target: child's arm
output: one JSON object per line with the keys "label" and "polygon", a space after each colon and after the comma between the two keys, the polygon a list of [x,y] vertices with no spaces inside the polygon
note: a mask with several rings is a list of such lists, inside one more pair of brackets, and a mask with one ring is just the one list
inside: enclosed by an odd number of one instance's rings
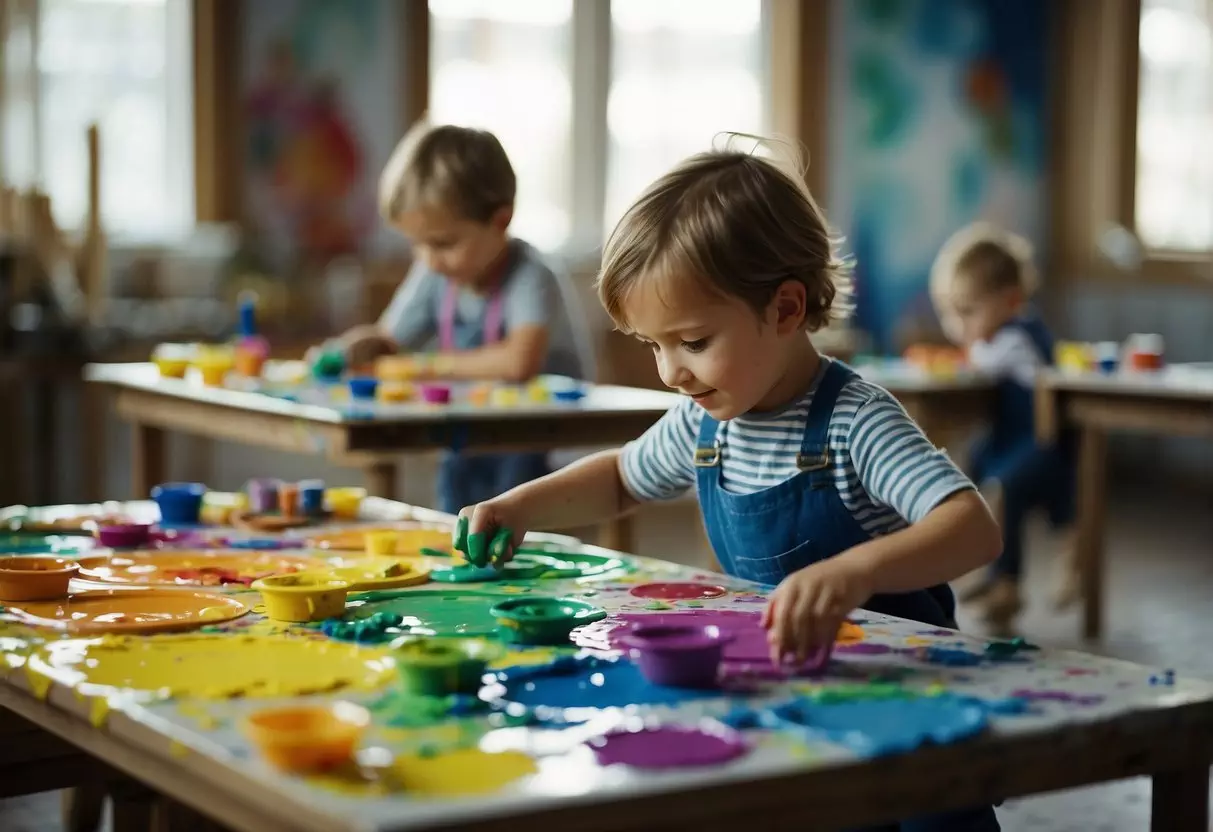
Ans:
{"label": "child's arm", "polygon": [[564,528],[588,525],[625,513],[643,502],[673,497],[689,488],[694,481],[693,449],[697,426],[697,407],[688,398],[672,408],[639,438],[624,447],[594,454],[544,477],[517,487],[491,500],[462,510],[460,514],[470,516],[469,531],[490,533],[504,526],[514,532],[514,545],[518,546],[527,530]]}
{"label": "child's arm", "polygon": [[469,531],[490,533],[500,528],[509,528],[514,534],[514,546],[519,545],[527,531],[564,528],[591,525],[630,511],[640,503],[624,486],[619,467],[622,449],[613,449],[588,456],[544,477],[516,487],[493,499],[462,510],[460,514],[470,517]]}
{"label": "child's arm", "polygon": [[997,558],[1003,545],[999,526],[972,484],[943,453],[935,448],[895,400],[883,393],[858,408],[851,432],[850,453],[863,488],[875,502],[891,507],[911,524],[896,532],[876,538],[788,576],[776,590],[763,616],[772,643],[772,658],[777,661],[790,654],[803,657],[833,638],[846,615],[876,594],[912,592],[952,580]]}
{"label": "child's arm", "polygon": [[489,379],[520,383],[534,377],[540,373],[547,355],[548,341],[548,328],[544,325],[527,325],[511,330],[503,340],[480,348],[442,353],[434,357],[430,370],[433,377],[458,380],[469,379]]}

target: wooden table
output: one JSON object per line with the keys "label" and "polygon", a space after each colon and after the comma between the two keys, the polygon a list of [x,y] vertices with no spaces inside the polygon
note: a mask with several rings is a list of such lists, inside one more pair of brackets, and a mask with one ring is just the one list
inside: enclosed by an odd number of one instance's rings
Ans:
{"label": "wooden table", "polygon": [[[134,497],[146,498],[152,486],[165,480],[165,435],[169,431],[297,453],[321,456],[338,465],[362,469],[369,493],[390,499],[395,497],[397,468],[401,454],[455,448],[482,452],[533,451],[621,444],[640,435],[680,398],[676,394],[614,386],[590,386],[586,398],[576,403],[525,403],[504,408],[461,404],[439,407],[414,404],[361,406],[358,411],[326,401],[293,401],[249,390],[207,387],[193,380],[162,379],[152,364],[92,364],[85,368],[86,380],[112,389],[118,415],[133,426],[132,467]],[[625,517],[604,527],[602,544],[624,549],[633,548],[630,520]]]}
{"label": "wooden table", "polygon": [[[753,750],[731,764],[663,772],[598,765],[584,742],[627,721],[620,711],[598,711],[579,727],[537,726],[495,730],[485,716],[472,717],[474,741],[484,750],[513,750],[537,759],[537,772],[498,789],[435,800],[404,792],[360,795],[280,773],[262,761],[239,727],[250,710],[284,700],[181,698],[156,701],[137,692],[83,685],[73,669],[47,658],[73,651],[47,651],[30,632],[0,618],[0,705],[25,720],[19,730],[54,734],[125,777],[116,832],[144,832],[151,810],[149,790],[237,830],[248,832],[390,832],[440,828],[487,832],[524,829],[732,831],[761,818],[763,830],[845,829],[933,811],[1141,775],[1154,777],[1152,829],[1158,832],[1208,832],[1208,771],[1213,756],[1213,685],[1182,676],[1158,685],[1159,670],[1071,652],[1031,651],[1004,662],[992,660],[982,640],[861,611],[856,614],[863,649],[840,647],[816,690],[854,691],[857,684],[887,698],[890,673],[900,680],[892,698],[905,703],[941,685],[968,707],[1018,700],[1033,701],[1028,714],[996,710],[985,733],[963,741],[876,757],[791,726],[745,731]],[[626,591],[644,582],[700,580],[720,585],[727,594],[678,609],[755,611],[763,592],[752,584],[656,561],[635,559],[631,576],[544,581],[554,594],[596,591],[585,597],[611,611],[649,615],[651,603]],[[638,706],[637,714],[684,725],[736,715],[738,707],[758,709],[803,693],[781,683],[768,691],[771,697],[686,699],[664,707]],[[367,744],[390,756],[416,752],[419,735],[387,726],[380,711]],[[372,703],[382,690],[288,696],[287,701],[329,702],[337,698]],[[932,658],[928,649],[962,651],[980,660],[958,668]],[[443,755],[466,738],[429,734],[430,755]],[[255,612],[249,630],[234,622],[219,627],[268,637]],[[597,647],[610,633],[590,630],[579,643]],[[0,753],[0,784],[12,775]],[[610,554],[593,546],[585,554]]]}
{"label": "wooden table", "polygon": [[1084,637],[1094,639],[1102,635],[1105,583],[1104,529],[1105,525],[1107,435],[1113,431],[1142,432],[1166,435],[1213,437],[1213,366],[1206,365],[1208,369],[1178,365],[1157,373],[1124,372],[1111,375],[1052,371],[1040,375],[1036,400],[1037,432],[1042,441],[1053,441],[1063,426],[1071,425],[1079,432],[1077,552],[1082,588]]}
{"label": "wooden table", "polygon": [[930,374],[899,361],[883,361],[856,366],[857,370],[863,378],[885,388],[896,398],[929,438],[942,448],[959,441],[976,426],[989,422],[993,384],[991,380],[975,372],[963,370],[951,375]]}

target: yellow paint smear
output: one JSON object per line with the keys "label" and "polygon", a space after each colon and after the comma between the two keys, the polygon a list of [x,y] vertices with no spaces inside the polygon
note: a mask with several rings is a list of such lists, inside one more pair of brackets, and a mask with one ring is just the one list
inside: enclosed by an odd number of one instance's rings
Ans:
{"label": "yellow paint smear", "polygon": [[492,754],[474,748],[456,750],[430,757],[411,755],[398,757],[395,766],[395,773],[405,791],[414,794],[432,796],[449,796],[492,793],[518,779],[536,772],[537,768],[532,758],[519,752],[509,751]]}
{"label": "yellow paint smear", "polygon": [[393,678],[393,664],[386,650],[328,641],[249,635],[234,636],[193,634],[146,639],[113,637],[91,640],[69,640],[52,643],[31,657],[31,663],[70,679],[71,684],[92,692],[112,690],[152,691],[164,696],[188,696],[200,698],[261,697],[300,695],[349,688],[370,690],[382,687]]}
{"label": "yellow paint smear", "polygon": [[49,677],[36,672],[32,668],[27,666],[27,676],[32,692],[37,699],[44,700],[48,696],[53,680]]}
{"label": "yellow paint smear", "polygon": [[913,647],[928,646],[934,643],[933,640],[917,636],[906,637],[904,643],[908,646]]}

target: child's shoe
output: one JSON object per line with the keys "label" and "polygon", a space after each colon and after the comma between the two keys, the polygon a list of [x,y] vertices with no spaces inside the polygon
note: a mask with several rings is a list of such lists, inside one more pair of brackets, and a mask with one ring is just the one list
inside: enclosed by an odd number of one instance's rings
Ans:
{"label": "child's shoe", "polygon": [[983,600],[983,619],[994,634],[999,635],[1010,630],[1011,624],[1022,607],[1018,583],[1015,579],[1001,577],[993,581]]}

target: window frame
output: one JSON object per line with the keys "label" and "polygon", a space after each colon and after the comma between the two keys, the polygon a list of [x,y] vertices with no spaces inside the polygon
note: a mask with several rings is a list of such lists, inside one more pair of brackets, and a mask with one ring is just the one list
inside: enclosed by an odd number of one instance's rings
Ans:
{"label": "window frame", "polygon": [[1196,252],[1143,247],[1140,268],[1127,269],[1116,266],[1101,253],[1099,239],[1108,227],[1120,227],[1136,234],[1137,137],[1139,96],[1141,0],[1103,0],[1097,3],[1080,2],[1056,3],[1053,57],[1059,83],[1053,109],[1056,139],[1050,174],[1053,193],[1054,218],[1051,224],[1050,262],[1068,277],[1123,282],[1147,282],[1213,287],[1213,248]]}

